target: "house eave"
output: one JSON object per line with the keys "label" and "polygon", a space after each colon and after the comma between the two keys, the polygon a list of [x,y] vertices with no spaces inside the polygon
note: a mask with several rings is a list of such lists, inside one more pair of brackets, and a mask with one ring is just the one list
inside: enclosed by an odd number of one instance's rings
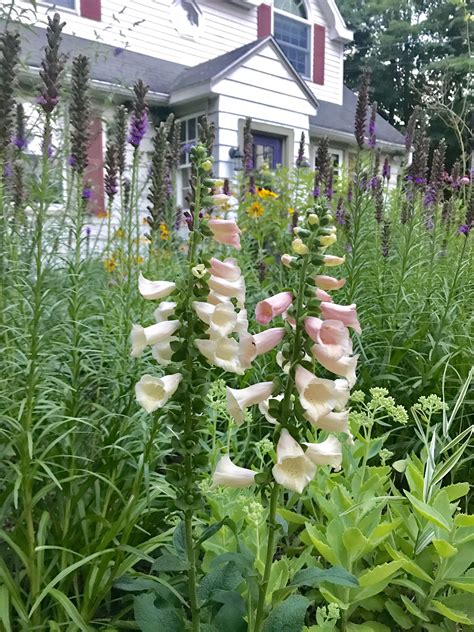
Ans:
{"label": "house eave", "polygon": [[343,43],[349,43],[353,41],[354,37],[353,32],[348,29],[335,1],[336,0],[321,0],[321,8],[331,28],[330,27],[329,35],[331,39],[339,41]]}
{"label": "house eave", "polygon": [[[311,125],[310,128],[310,136],[316,136],[320,138],[325,135],[330,140],[355,146],[356,142],[353,134],[319,126]],[[398,154],[402,154],[405,152],[405,148],[404,144],[400,144],[388,141],[377,139],[377,146],[387,151]]]}

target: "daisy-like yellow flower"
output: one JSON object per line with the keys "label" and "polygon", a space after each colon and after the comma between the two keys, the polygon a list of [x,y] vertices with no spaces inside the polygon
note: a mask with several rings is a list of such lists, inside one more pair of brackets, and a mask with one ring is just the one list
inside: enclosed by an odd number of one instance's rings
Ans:
{"label": "daisy-like yellow flower", "polygon": [[112,272],[116,269],[117,265],[117,264],[116,260],[112,257],[108,258],[109,259],[104,260],[103,264],[106,271],[110,273]]}
{"label": "daisy-like yellow flower", "polygon": [[257,189],[257,195],[262,199],[273,199],[278,198],[278,194],[270,190],[262,188]]}
{"label": "daisy-like yellow flower", "polygon": [[170,236],[170,232],[166,224],[162,223],[159,227],[160,233],[160,239],[163,240],[168,240]]}
{"label": "daisy-like yellow flower", "polygon": [[295,211],[296,210],[292,207],[290,207],[287,209],[288,215],[293,216]]}
{"label": "daisy-like yellow flower", "polygon": [[125,231],[121,228],[119,228],[115,231],[114,236],[115,238],[120,239],[124,238],[125,236]]}
{"label": "daisy-like yellow flower", "polygon": [[254,219],[258,218],[262,216],[264,212],[264,208],[262,204],[260,202],[256,201],[255,201],[247,208],[247,212],[248,216]]}
{"label": "daisy-like yellow flower", "polygon": [[138,265],[142,265],[144,262],[144,258],[141,256],[135,256],[135,263]]}
{"label": "daisy-like yellow flower", "polygon": [[101,219],[105,219],[109,217],[109,213],[105,210],[101,210],[97,212],[96,216]]}

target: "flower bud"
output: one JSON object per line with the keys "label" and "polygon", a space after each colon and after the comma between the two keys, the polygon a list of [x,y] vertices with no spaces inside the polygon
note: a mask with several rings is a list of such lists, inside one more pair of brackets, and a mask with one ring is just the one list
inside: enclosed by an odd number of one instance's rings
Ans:
{"label": "flower bud", "polygon": [[310,213],[308,217],[308,224],[313,225],[318,225],[320,220],[319,219],[318,215],[314,213]]}
{"label": "flower bud", "polygon": [[300,255],[307,255],[309,251],[308,247],[306,246],[300,238],[297,238],[293,240],[292,244],[292,248],[294,252]]}
{"label": "flower bud", "polygon": [[324,247],[328,247],[335,243],[337,240],[336,234],[332,233],[333,234],[325,235],[321,236],[319,239],[320,244]]}

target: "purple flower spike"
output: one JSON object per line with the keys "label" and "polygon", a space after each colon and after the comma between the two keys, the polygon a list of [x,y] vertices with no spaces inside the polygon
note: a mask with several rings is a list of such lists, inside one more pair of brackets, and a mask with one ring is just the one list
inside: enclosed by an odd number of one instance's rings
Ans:
{"label": "purple flower spike", "polygon": [[92,196],[92,190],[89,186],[85,186],[82,192],[82,198],[85,200],[90,200]]}
{"label": "purple flower spike", "polygon": [[26,139],[18,136],[16,136],[13,140],[12,142],[15,147],[19,150],[21,151],[27,148],[28,143]]}
{"label": "purple flower spike", "polygon": [[469,233],[471,228],[469,225],[465,224],[463,224],[458,228],[458,232],[467,236]]}
{"label": "purple flower spike", "polygon": [[313,197],[316,198],[320,197],[320,187],[315,187],[313,190]]}
{"label": "purple flower spike", "polygon": [[134,112],[132,115],[129,134],[128,142],[134,147],[139,147],[140,144],[147,130],[148,120],[147,113],[143,112],[140,116],[137,117]]}
{"label": "purple flower spike", "polygon": [[75,155],[73,154],[71,154],[68,158],[68,165],[72,167],[78,166],[77,165],[77,159]]}
{"label": "purple flower spike", "polygon": [[10,162],[6,162],[4,166],[4,176],[7,178],[9,178],[13,176],[13,170],[12,165]]}

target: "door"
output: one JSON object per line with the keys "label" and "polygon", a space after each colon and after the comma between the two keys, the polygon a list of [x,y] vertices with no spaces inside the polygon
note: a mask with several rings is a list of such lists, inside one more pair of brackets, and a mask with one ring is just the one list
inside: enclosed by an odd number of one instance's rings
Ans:
{"label": "door", "polygon": [[282,151],[283,139],[280,137],[257,133],[253,133],[253,150],[254,168],[261,168],[264,163],[267,163],[270,168],[273,169],[282,164]]}

